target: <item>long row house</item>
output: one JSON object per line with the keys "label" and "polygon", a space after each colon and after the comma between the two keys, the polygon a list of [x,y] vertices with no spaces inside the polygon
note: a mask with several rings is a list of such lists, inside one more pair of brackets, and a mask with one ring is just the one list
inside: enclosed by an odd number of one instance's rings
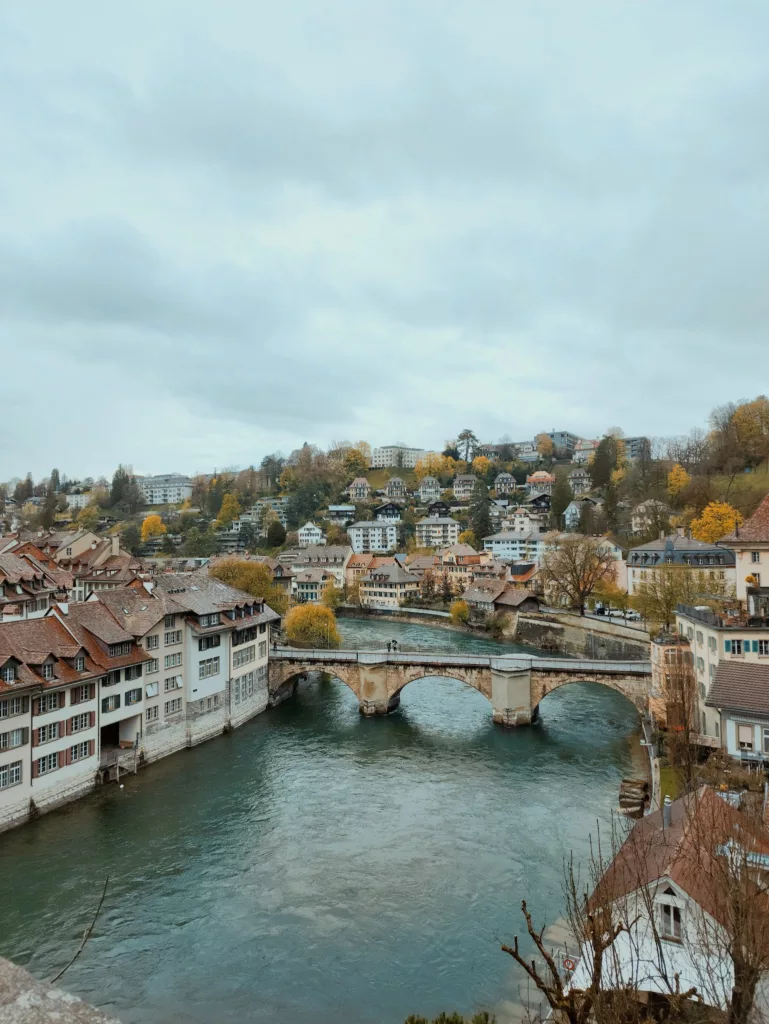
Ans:
{"label": "long row house", "polygon": [[0,623],[0,830],[83,795],[105,781],[240,725],[267,707],[270,631],[280,619],[266,604],[203,573],[165,574],[154,584],[91,593],[85,602],[51,607],[43,617]]}

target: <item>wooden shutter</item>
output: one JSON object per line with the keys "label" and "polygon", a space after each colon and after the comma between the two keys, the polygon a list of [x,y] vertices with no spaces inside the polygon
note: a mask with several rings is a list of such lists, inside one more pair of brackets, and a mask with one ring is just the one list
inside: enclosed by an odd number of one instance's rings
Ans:
{"label": "wooden shutter", "polygon": [[95,751],[95,742],[92,738],[88,743],[89,756],[93,756]]}
{"label": "wooden shutter", "polygon": [[726,653],[731,653],[731,640],[725,640],[724,643],[724,648]]}
{"label": "wooden shutter", "polygon": [[65,723],[65,735],[72,735],[72,718],[68,718]]}
{"label": "wooden shutter", "polygon": [[22,712],[27,713],[29,710],[29,700],[30,700],[29,696],[23,696],[22,699]]}
{"label": "wooden shutter", "polygon": [[40,701],[37,697],[33,702],[33,715],[37,717],[40,713]]}
{"label": "wooden shutter", "polygon": [[755,640],[752,640],[752,649],[753,653],[757,653],[758,651],[758,640],[753,639]]}
{"label": "wooden shutter", "polygon": [[80,703],[79,686],[70,690],[70,704],[73,705]]}
{"label": "wooden shutter", "polygon": [[39,760],[35,759],[32,763],[32,778],[37,778],[39,775]]}
{"label": "wooden shutter", "polygon": [[25,745],[29,743],[29,736],[30,732],[29,728],[22,728],[22,745]]}
{"label": "wooden shutter", "polygon": [[96,720],[96,712],[91,710],[90,715],[90,726],[91,728],[95,726]]}
{"label": "wooden shutter", "polygon": [[39,729],[32,729],[32,746],[35,747],[39,745]]}
{"label": "wooden shutter", "polygon": [[90,699],[94,699],[94,698],[96,694],[96,685],[95,683],[90,685]]}
{"label": "wooden shutter", "polygon": [[63,755],[64,761],[64,766],[71,764],[71,748],[69,747],[63,751],[59,753],[60,761]]}

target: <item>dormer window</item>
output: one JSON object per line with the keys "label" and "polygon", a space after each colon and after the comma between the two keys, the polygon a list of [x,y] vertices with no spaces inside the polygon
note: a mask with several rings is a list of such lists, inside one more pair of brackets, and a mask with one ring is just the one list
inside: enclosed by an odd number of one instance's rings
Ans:
{"label": "dormer window", "polygon": [[42,666],[42,675],[44,679],[49,680],[53,679],[54,675],[54,671],[53,664],[49,662]]}
{"label": "dormer window", "polygon": [[108,649],[109,651],[109,657],[113,658],[127,655],[131,653],[131,643],[129,642],[110,644]]}
{"label": "dormer window", "polygon": [[2,678],[4,682],[9,683],[15,681],[16,677],[16,668],[12,665],[5,665],[2,670]]}
{"label": "dormer window", "polygon": [[658,902],[660,937],[667,940],[680,942],[682,938],[682,909],[671,902]]}
{"label": "dormer window", "polygon": [[78,655],[75,660],[75,667],[76,671],[81,672],[85,671],[85,659],[84,655]]}

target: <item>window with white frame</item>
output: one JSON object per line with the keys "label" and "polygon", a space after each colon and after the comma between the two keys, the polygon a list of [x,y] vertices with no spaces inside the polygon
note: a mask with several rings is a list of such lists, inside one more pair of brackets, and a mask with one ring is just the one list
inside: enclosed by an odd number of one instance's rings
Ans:
{"label": "window with white frame", "polygon": [[72,703],[81,703],[91,699],[91,688],[89,684],[85,684],[72,689]]}
{"label": "window with white frame", "polygon": [[165,702],[164,711],[165,709],[165,715],[171,715],[180,712],[182,708],[182,698],[175,698],[175,699]]}
{"label": "window with white frame", "polygon": [[49,680],[53,679],[54,675],[54,668],[53,663],[47,661],[42,667],[42,675],[44,679]]}
{"label": "window with white frame", "polygon": [[182,664],[182,652],[177,652],[177,653],[166,655],[164,659],[164,666],[166,669],[183,665]]}
{"label": "window with white frame", "polygon": [[149,675],[159,671],[159,659],[156,658],[146,663],[145,674]]}
{"label": "window with white frame", "polygon": [[751,551],[751,561],[754,565],[760,563],[761,559],[761,555],[760,551]]}
{"label": "window with white frame", "polygon": [[157,649],[159,645],[159,635],[151,635],[146,638],[146,650],[152,650]]}
{"label": "window with white frame", "polygon": [[129,666],[125,670],[125,680],[130,681],[136,679],[141,678],[142,674],[142,665]]}
{"label": "window with white frame", "polygon": [[716,652],[717,648],[717,639],[713,636],[708,636],[708,647],[711,652]]}
{"label": "window with white frame", "polygon": [[164,692],[168,692],[182,687],[182,678],[179,676],[173,676],[165,679],[164,682]]}
{"label": "window with white frame", "polygon": [[220,613],[214,613],[201,615],[198,620],[201,627],[208,627],[220,624]]}
{"label": "window with white frame", "polygon": [[38,731],[38,742],[42,744],[59,738],[59,722],[54,722],[49,724],[41,726]]}
{"label": "window with white frame", "polygon": [[256,653],[255,644],[237,651],[233,655],[233,667],[238,668],[245,664],[255,660]]}
{"label": "window with white frame", "polygon": [[78,655],[75,660],[75,667],[76,671],[83,672],[85,669],[85,655]]}
{"label": "window with white frame", "polygon": [[22,713],[28,711],[29,707],[29,697],[13,697],[0,701],[0,718],[5,718],[14,716]]}
{"label": "window with white frame", "polygon": [[17,761],[9,764],[0,765],[0,789],[4,789],[19,784],[22,779],[22,761]]}
{"label": "window with white frame", "polygon": [[145,696],[149,698],[149,697],[153,697],[158,695],[159,691],[159,685],[158,680],[150,683],[146,684],[145,689]]}
{"label": "window with white frame", "polygon": [[37,713],[41,715],[57,709],[60,707],[60,694],[58,693],[46,694],[42,695],[39,699],[39,709]]}
{"label": "window with white frame", "polygon": [[140,688],[137,688],[126,691],[125,696],[125,706],[131,706],[141,701],[143,696],[142,689]]}
{"label": "window with white frame", "polygon": [[737,735],[739,749],[742,751],[752,751],[754,743],[754,729],[752,725],[740,725],[737,726],[738,736]]}
{"label": "window with white frame", "polygon": [[5,732],[0,734],[0,749],[12,749],[24,745],[28,739],[28,730],[24,728],[20,728]]}
{"label": "window with white frame", "polygon": [[51,772],[59,768],[59,753],[57,752],[39,758],[37,762],[38,766],[38,775],[43,775]]}
{"label": "window with white frame", "polygon": [[164,646],[169,646],[178,644],[182,642],[183,634],[182,630],[172,630],[164,633]]}
{"label": "window with white frame", "polygon": [[658,902],[659,920],[659,927],[660,937],[667,940],[676,941],[681,941],[682,935],[682,915],[681,908],[672,903],[664,902]]}
{"label": "window with white frame", "polygon": [[5,665],[2,670],[2,677],[3,681],[9,683],[14,681],[16,677],[16,668],[12,665]]}
{"label": "window with white frame", "polygon": [[70,761],[72,763],[86,759],[90,756],[90,741],[84,741],[74,745],[70,749]]}
{"label": "window with white frame", "polygon": [[220,695],[216,694],[206,699],[206,711],[211,711],[217,709],[219,704],[219,696]]}
{"label": "window with white frame", "polygon": [[71,717],[71,730],[73,733],[85,730],[90,728],[90,713],[86,712]]}
{"label": "window with white frame", "polygon": [[131,641],[113,644],[110,644],[108,648],[110,657],[116,657],[129,655],[131,652]]}
{"label": "window with white frame", "polygon": [[115,711],[120,708],[121,705],[120,694],[113,694],[102,699],[101,709],[103,713]]}
{"label": "window with white frame", "polygon": [[234,680],[233,689],[233,701],[235,704],[239,704],[241,699],[240,694],[240,686],[241,682],[239,677]]}
{"label": "window with white frame", "polygon": [[769,639],[758,639],[758,654],[761,656],[769,656]]}
{"label": "window with white frame", "polygon": [[146,708],[145,713],[145,719],[147,723],[152,722],[158,720],[159,710],[158,704],[154,706]]}
{"label": "window with white frame", "polygon": [[175,614],[170,614],[164,616],[164,628],[169,629],[173,628],[175,624],[176,618]]}
{"label": "window with white frame", "polygon": [[267,656],[267,642],[262,640],[259,644],[259,659],[263,658]]}
{"label": "window with white frame", "polygon": [[214,635],[200,638],[198,642],[199,647],[199,651],[203,651],[214,648],[219,647],[221,643],[221,634],[216,634]]}
{"label": "window with white frame", "polygon": [[743,655],[743,643],[742,639],[733,639],[731,642],[731,653],[734,655]]}
{"label": "window with white frame", "polygon": [[206,659],[199,663],[199,679],[207,678],[219,674],[220,668],[220,659],[217,655],[217,657]]}
{"label": "window with white frame", "polygon": [[703,644],[703,634],[699,629],[696,633],[696,642],[699,646]]}

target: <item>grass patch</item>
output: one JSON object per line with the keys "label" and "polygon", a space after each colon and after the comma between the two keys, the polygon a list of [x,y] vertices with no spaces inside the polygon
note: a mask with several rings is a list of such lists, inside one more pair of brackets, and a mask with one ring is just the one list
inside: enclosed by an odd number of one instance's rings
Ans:
{"label": "grass patch", "polygon": [[675,800],[680,795],[683,790],[683,778],[680,771],[666,764],[660,765],[660,803],[664,802],[665,795],[670,796],[671,800]]}
{"label": "grass patch", "polygon": [[373,490],[384,489],[389,479],[396,476],[400,478],[405,482],[406,486],[412,488],[417,486],[417,481],[413,469],[401,469],[397,467],[387,468],[370,470],[365,474]]}

